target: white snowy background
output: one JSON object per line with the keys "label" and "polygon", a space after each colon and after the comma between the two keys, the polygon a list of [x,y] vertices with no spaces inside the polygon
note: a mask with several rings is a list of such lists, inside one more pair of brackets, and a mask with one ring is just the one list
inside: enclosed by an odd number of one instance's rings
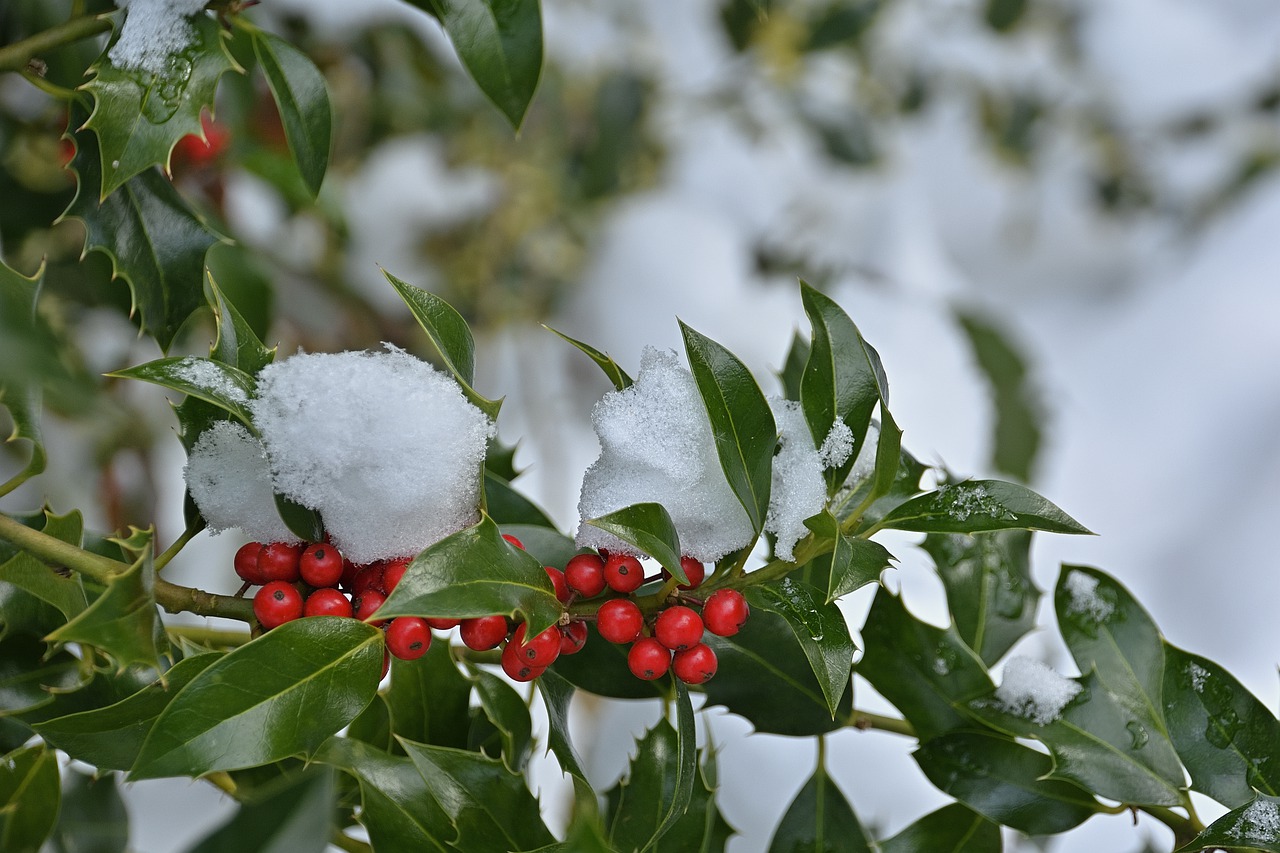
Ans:
{"label": "white snowy background", "polygon": [[[1098,565],[1130,588],[1174,644],[1221,662],[1273,709],[1278,702],[1280,576],[1273,535],[1280,501],[1280,177],[1264,179],[1205,231],[1187,234],[1149,220],[1126,225],[1094,215],[1073,167],[1079,155],[1066,143],[1033,180],[1011,177],[977,140],[970,115],[943,111],[897,129],[884,166],[856,176],[828,174],[815,152],[784,124],[750,137],[698,100],[738,72],[706,0],[632,3],[626,30],[584,2],[544,3],[549,52],[570,67],[592,68],[620,55],[656,68],[663,85],[662,135],[670,156],[666,181],[613,211],[572,307],[548,323],[594,344],[634,371],[645,343],[680,350],[676,316],[737,352],[768,385],[795,328],[807,328],[795,286],[760,278],[750,263],[750,246],[767,233],[873,275],[841,275],[830,290],[881,354],[890,380],[892,409],[914,454],[964,473],[988,474],[989,394],[949,313],[955,304],[983,307],[1011,330],[1030,358],[1049,418],[1036,488],[1098,534],[1094,537],[1037,536],[1033,564],[1038,585],[1051,591],[1061,561]],[[1081,0],[1083,60],[1136,128],[1222,102],[1280,72],[1280,7],[1271,0]],[[507,441],[521,440],[522,488],[571,529],[582,473],[598,452],[588,421],[591,404],[608,386],[593,364],[532,324],[479,340],[479,392],[507,398],[499,429]],[[413,282],[410,228],[426,228],[490,197],[483,175],[444,173],[429,139],[406,139],[376,154],[364,172],[336,188],[353,216],[362,277],[380,288],[375,261]],[[739,834],[729,845],[734,853],[763,850],[782,812],[814,767],[812,740],[749,735],[748,723],[719,709],[703,716],[720,751],[720,809]],[[843,731],[828,738],[829,769],[864,823],[885,837],[946,802],[909,758],[912,742],[888,733]],[[128,785],[136,850],[155,853],[184,850],[232,811],[208,785],[162,781]],[[589,699],[575,705],[578,743],[601,790],[622,773],[634,733],[656,720],[657,706]],[[1049,849],[1138,851],[1147,839],[1167,850],[1172,836],[1157,823],[1123,816],[1094,818]],[[907,535],[885,540],[902,562],[887,578],[915,614],[938,623],[945,618],[940,585]],[[335,32],[381,14],[413,21],[435,45],[442,41],[427,18],[392,0],[362,3],[271,0],[267,5],[302,11]],[[279,241],[291,226],[259,202],[247,180],[228,202],[243,232]],[[174,581],[199,581],[210,561],[228,565],[238,539],[201,537],[170,568]],[[1225,151],[1202,150],[1193,157],[1152,149],[1152,161],[1192,184],[1231,166]],[[901,2],[900,39],[926,41],[929,18],[964,2]],[[534,771],[550,821],[564,821],[568,792],[553,761]],[[958,35],[936,61],[983,73],[982,38]],[[163,484],[161,529],[179,530],[181,448],[171,442],[173,478]],[[1044,629],[1016,649],[1074,675],[1067,655]],[[49,483],[73,480],[76,461],[54,457]],[[870,597],[865,589],[848,604],[851,625],[859,625]],[[857,703],[880,709],[865,683],[855,682]]]}

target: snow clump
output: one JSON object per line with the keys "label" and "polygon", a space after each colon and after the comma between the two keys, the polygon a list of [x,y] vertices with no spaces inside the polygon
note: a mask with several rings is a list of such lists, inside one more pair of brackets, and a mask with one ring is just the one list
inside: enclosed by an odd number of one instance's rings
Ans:
{"label": "snow clump", "polygon": [[781,560],[794,561],[794,545],[808,533],[804,520],[822,511],[826,504],[827,490],[823,469],[841,465],[846,461],[853,448],[852,431],[838,419],[820,448],[816,448],[800,403],[774,397],[769,399],[779,433],[780,447],[773,460],[770,500],[764,528],[777,536],[775,553]]}
{"label": "snow clump", "polygon": [[480,469],[494,427],[488,417],[468,400],[453,379],[390,344],[386,353],[300,354],[265,367],[258,377],[258,393],[248,405],[268,455],[275,489],[300,504],[318,511],[335,546],[354,563],[414,554],[478,520]]}
{"label": "snow clump", "polygon": [[1280,838],[1280,805],[1275,800],[1265,799],[1260,794],[1257,799],[1248,805],[1239,816],[1227,833],[1231,837],[1248,842],[1270,844]]}
{"label": "snow clump", "polygon": [[1099,580],[1095,577],[1078,570],[1072,570],[1065,580],[1065,588],[1069,598],[1066,609],[1067,613],[1073,615],[1084,615],[1096,622],[1106,622],[1113,614],[1116,606],[1099,592]]}
{"label": "snow clump", "polygon": [[646,346],[635,383],[625,390],[606,393],[592,411],[592,421],[601,446],[601,455],[585,472],[578,509],[582,520],[577,536],[577,545],[641,556],[635,547],[584,522],[639,502],[657,502],[667,509],[676,528],[684,553],[707,563],[748,545],[754,536],[750,518],[725,479],[716,450],[711,425],[692,374],[681,366],[675,354]]}
{"label": "snow clump", "polygon": [[109,59],[116,68],[148,72],[160,76],[168,69],[170,55],[181,51],[189,45],[196,35],[189,18],[204,10],[207,0],[117,0],[116,5],[126,11],[119,38],[109,51]]}
{"label": "snow clump", "polygon": [[1081,692],[1081,686],[1034,659],[1018,656],[1009,659],[1004,668],[1002,682],[995,694],[996,704],[1001,710],[1030,720],[1039,725],[1046,725],[1058,719],[1064,707]]}
{"label": "snow clump", "polygon": [[213,534],[236,527],[258,542],[297,542],[298,538],[291,533],[280,518],[275,505],[268,461],[262,445],[239,423],[224,420],[216,422],[199,436],[190,453],[184,472],[189,492]]}

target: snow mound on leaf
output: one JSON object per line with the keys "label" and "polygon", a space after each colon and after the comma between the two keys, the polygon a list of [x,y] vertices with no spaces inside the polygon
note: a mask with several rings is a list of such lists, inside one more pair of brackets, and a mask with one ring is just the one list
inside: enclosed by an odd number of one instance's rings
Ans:
{"label": "snow mound on leaf", "polygon": [[267,366],[258,377],[258,396],[248,405],[268,455],[275,489],[303,506],[319,511],[333,543],[354,563],[414,554],[478,520],[480,470],[494,426],[487,416],[467,399],[455,381],[419,359],[388,345],[387,353],[300,354]]}
{"label": "snow mound on leaf", "polygon": [[298,542],[281,520],[275,506],[268,461],[262,445],[242,424],[230,421],[218,421],[199,435],[190,453],[184,472],[189,492],[213,534],[236,527],[258,542]]}
{"label": "snow mound on leaf", "polygon": [[117,0],[117,6],[126,11],[119,38],[109,51],[109,59],[117,68],[142,71],[163,76],[168,69],[170,56],[181,51],[189,45],[196,35],[189,18],[201,12],[206,4],[206,0]]}
{"label": "snow mound on leaf", "polygon": [[[764,527],[776,536],[775,556],[792,562],[794,545],[808,533],[804,520],[822,511],[826,504],[827,492],[822,453],[816,448],[800,403],[775,397],[769,400],[779,434],[779,448],[773,459],[770,501]],[[852,441],[848,441],[848,450],[852,450]],[[840,462],[848,458],[847,450]]]}
{"label": "snow mound on leaf", "polygon": [[592,420],[602,452],[585,473],[578,509],[582,522],[577,533],[577,545],[639,555],[638,549],[584,522],[638,502],[657,502],[672,516],[684,553],[706,563],[748,545],[754,536],[750,519],[725,479],[715,446],[710,422],[692,374],[681,366],[674,353],[646,347],[634,385],[625,390],[609,392],[593,408]]}
{"label": "snow mound on leaf", "polygon": [[1007,712],[1030,720],[1039,725],[1046,725],[1057,720],[1064,709],[1082,690],[1080,684],[1063,676],[1040,662],[1026,657],[1016,656],[1009,659],[1004,667],[1002,683],[996,691],[995,698],[998,707]]}

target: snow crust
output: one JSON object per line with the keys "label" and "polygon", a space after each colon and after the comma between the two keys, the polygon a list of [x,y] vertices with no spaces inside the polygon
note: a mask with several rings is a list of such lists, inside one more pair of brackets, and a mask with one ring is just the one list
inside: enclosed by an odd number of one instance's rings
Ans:
{"label": "snow crust", "polygon": [[1259,798],[1247,806],[1227,832],[1229,836],[1249,842],[1273,844],[1280,836],[1280,806],[1275,802]]}
{"label": "snow crust", "polygon": [[262,445],[243,425],[230,421],[217,421],[200,435],[192,448],[184,472],[189,491],[213,535],[236,527],[258,542],[298,542],[281,520],[275,506],[268,461]]}
{"label": "snow crust", "polygon": [[168,66],[169,57],[188,46],[196,35],[189,19],[204,9],[207,0],[117,0],[117,5],[126,12],[119,38],[109,51],[109,60],[118,68],[143,71],[158,75],[164,74]]}
{"label": "snow crust", "polygon": [[1114,604],[1101,596],[1098,592],[1099,582],[1097,578],[1080,571],[1072,571],[1066,579],[1065,588],[1069,597],[1067,608],[1069,614],[1085,615],[1098,622],[1106,621],[1114,613]]}
{"label": "snow crust", "polygon": [[1018,656],[1009,659],[1004,668],[1002,682],[995,692],[996,704],[1004,711],[1029,719],[1039,725],[1046,725],[1058,719],[1064,707],[1081,692],[1081,686],[1034,659]]}

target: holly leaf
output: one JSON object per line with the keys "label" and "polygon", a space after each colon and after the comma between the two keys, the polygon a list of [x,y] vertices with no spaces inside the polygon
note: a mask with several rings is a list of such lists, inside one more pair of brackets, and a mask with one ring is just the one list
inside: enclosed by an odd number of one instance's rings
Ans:
{"label": "holly leaf", "polygon": [[1062,533],[1091,534],[1088,530],[1046,499],[1027,488],[1016,484],[991,480],[970,480],[921,495],[897,506],[880,520],[879,527],[929,533],[972,533],[1008,529],[1023,529]]}
{"label": "holly leaf", "polygon": [[779,373],[779,378],[783,387],[785,398],[789,400],[800,401],[801,383],[805,367],[810,354],[810,342],[797,330],[794,334],[782,369]]}
{"label": "holly leaf", "polygon": [[316,768],[286,775],[240,807],[232,817],[198,843],[188,853],[323,853],[329,846],[335,798],[333,772],[327,768]]}
{"label": "holly leaf", "polygon": [[634,384],[631,378],[611,357],[589,345],[543,324],[543,327],[575,347],[592,359],[602,370],[613,384],[616,391],[622,391]]}
{"label": "holly leaf", "polygon": [[327,168],[331,145],[332,125],[331,107],[324,77],[307,56],[287,42],[269,33],[254,29],[252,33],[253,49],[278,109],[288,145],[305,183],[313,198],[318,195]]}
{"label": "holly leaf", "polygon": [[475,669],[471,677],[480,706],[484,714],[498,731],[502,741],[501,758],[503,762],[512,773],[518,774],[524,771],[532,750],[532,724],[529,711],[524,700],[509,683],[486,671]]}
{"label": "holly leaf", "polygon": [[30,445],[30,455],[26,465],[5,483],[0,483],[0,495],[6,494],[44,470],[47,461],[40,427],[41,383],[33,380],[46,372],[51,355],[60,351],[52,331],[36,312],[36,301],[42,278],[27,279],[0,261],[0,401],[9,411],[13,428],[5,443],[24,441]]}
{"label": "holly leaf", "polygon": [[390,715],[392,731],[410,740],[442,746],[465,748],[469,706],[472,684],[453,661],[447,642],[433,642],[425,655],[413,661],[392,659],[390,687],[384,695]]}
{"label": "holly leaf", "polygon": [[208,302],[213,311],[216,327],[216,337],[210,351],[210,358],[221,363],[235,368],[245,374],[255,376],[268,364],[273,361],[277,351],[276,347],[267,348],[251,326],[218,285],[211,271],[206,267],[206,285]]}
{"label": "holly leaf", "polygon": [[833,719],[842,698],[850,685],[852,661],[856,648],[843,615],[836,605],[825,600],[821,590],[786,577],[780,583],[750,587],[745,596],[754,611],[766,610],[775,613],[783,618],[810,664]]}
{"label": "holly leaf", "polygon": [[657,561],[682,583],[688,584],[689,580],[680,563],[681,549],[676,528],[666,509],[657,503],[637,503],[584,522],[605,531],[634,546]]}
{"label": "holly leaf", "polygon": [[210,772],[256,766],[296,755],[313,756],[325,739],[353,720],[374,697],[381,672],[384,644],[381,632],[364,622],[336,617],[314,617],[286,623],[224,656],[195,677],[164,709],[145,741],[129,779],[203,775]]}
{"label": "holly leaf", "polygon": [[163,358],[107,374],[112,377],[142,380],[188,395],[212,404],[230,413],[252,430],[252,417],[247,408],[248,402],[256,391],[256,381],[253,376],[230,365],[214,359],[191,356]]}
{"label": "holly leaf", "polygon": [[919,853],[924,850],[933,853],[998,853],[1002,850],[999,826],[960,804],[952,804],[923,817],[895,836],[879,844],[880,853]]}
{"label": "holly leaf", "polygon": [[823,766],[819,766],[794,798],[775,830],[768,849],[770,853],[815,853],[840,850],[844,853],[871,853],[872,847],[863,828],[845,797]]}
{"label": "holly leaf", "polygon": [[225,33],[211,16],[201,13],[189,19],[195,38],[189,47],[168,56],[162,73],[116,67],[106,51],[88,71],[93,77],[79,88],[93,96],[94,110],[82,128],[94,131],[99,141],[101,178],[100,200],[106,198],[130,178],[157,164],[168,169],[171,151],[182,137],[193,134],[204,138],[200,112],[206,108],[212,110],[217,83],[226,71],[242,71],[227,50]]}
{"label": "holly leaf", "polygon": [[547,513],[515,489],[508,480],[486,469],[483,482],[486,512],[501,526],[517,525],[536,526],[556,531],[556,526]]}
{"label": "holly leaf", "polygon": [[840,523],[827,509],[819,514],[805,520],[805,525],[821,539],[832,541],[833,547],[830,557],[830,567],[827,577],[825,601],[829,603],[868,584],[878,583],[884,570],[890,567],[894,557],[886,548],[873,540],[845,535],[840,529]]}
{"label": "holly leaf", "polygon": [[1251,802],[1228,812],[1210,825],[1192,842],[1178,849],[1177,853],[1192,853],[1196,851],[1211,850],[1280,853],[1280,799],[1259,793]]}
{"label": "holly leaf", "polygon": [[48,843],[54,853],[124,853],[128,847],[129,833],[128,813],[120,793],[115,774],[89,775],[68,766],[62,786],[61,807],[58,814],[58,821]]}
{"label": "holly leaf", "polygon": [[75,690],[84,683],[79,659],[64,650],[59,650],[48,655],[48,645],[35,637],[17,635],[0,640],[0,716],[13,716],[21,718],[50,705],[57,696]]}
{"label": "holly leaf", "polygon": [[552,668],[537,679],[537,684],[543,698],[548,718],[548,750],[554,754],[563,772],[571,776],[575,794],[574,820],[579,823],[588,822],[598,825],[599,811],[598,798],[582,767],[582,761],[572,743],[570,736],[569,707],[574,687]]}
{"label": "holly leaf", "polygon": [[57,818],[60,799],[60,778],[56,754],[40,743],[8,753],[0,763],[0,848],[9,853],[38,853],[53,829]]}
{"label": "holly leaf", "polygon": [[494,614],[517,615],[528,624],[527,632],[534,635],[555,623],[563,611],[549,579],[538,560],[503,540],[498,526],[486,515],[479,523],[449,536],[419,554],[375,616],[380,619],[404,615],[456,618],[470,618]]}
{"label": "holly leaf", "polygon": [[724,853],[727,842],[736,832],[719,811],[715,796],[718,789],[718,773],[715,751],[707,747],[704,751],[704,759],[695,777],[689,804],[685,812],[651,848],[656,853]]}
{"label": "holly leaf", "polygon": [[[56,572],[24,551],[20,551],[0,567],[0,587],[8,585],[51,606],[60,612],[64,619],[74,619],[89,605],[79,574],[65,576]],[[43,512],[43,532],[78,547],[81,541],[82,518],[78,510],[59,517],[46,508]]]}

